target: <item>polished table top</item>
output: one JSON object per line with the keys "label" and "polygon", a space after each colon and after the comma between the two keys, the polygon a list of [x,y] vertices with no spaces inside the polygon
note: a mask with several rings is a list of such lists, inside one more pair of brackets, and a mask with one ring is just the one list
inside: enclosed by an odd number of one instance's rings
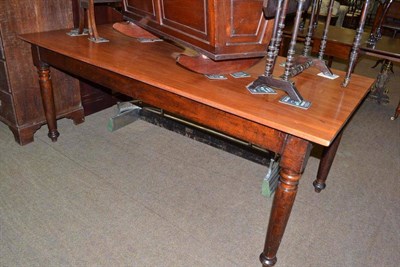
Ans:
{"label": "polished table top", "polygon": [[[229,76],[227,80],[210,80],[203,75],[192,72],[177,65],[175,61],[175,53],[180,53],[184,50],[167,42],[141,43],[112,29],[111,24],[99,28],[99,35],[107,39],[111,42],[98,44],[89,41],[87,36],[71,37],[66,34],[68,30],[27,34],[22,36],[25,41],[75,59],[121,74],[125,76],[224,111],[257,123],[325,146],[329,145],[344,126],[366,95],[373,80],[359,75],[353,75],[350,85],[346,88],[341,87],[345,72],[332,70],[341,77],[332,80],[317,76],[318,70],[314,68],[310,68],[293,79],[298,90],[305,99],[312,102],[312,106],[307,110],[300,109],[279,103],[280,98],[285,94],[281,91],[274,95],[253,95],[245,87],[264,72],[264,61],[245,71],[251,74],[251,77],[238,79]],[[273,76],[278,76],[283,72],[283,68],[277,65]]]}

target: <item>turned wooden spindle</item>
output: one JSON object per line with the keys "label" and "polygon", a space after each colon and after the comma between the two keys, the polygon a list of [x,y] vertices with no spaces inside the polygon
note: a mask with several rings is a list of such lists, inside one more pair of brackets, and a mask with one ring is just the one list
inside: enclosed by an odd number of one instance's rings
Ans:
{"label": "turned wooden spindle", "polygon": [[370,0],[366,0],[363,7],[360,19],[360,23],[358,28],[357,28],[355,37],[354,38],[352,49],[350,56],[349,62],[345,78],[342,84],[342,87],[347,87],[348,83],[350,82],[351,74],[353,71],[355,67],[358,57],[359,49],[361,41],[362,34],[364,31],[365,22],[367,14],[368,7],[370,3]]}
{"label": "turned wooden spindle", "polygon": [[45,116],[48,123],[48,130],[49,128],[48,136],[54,143],[57,139],[60,135],[57,129],[56,116],[56,110],[54,102],[54,96],[52,83],[51,78],[49,65],[44,63],[40,63],[37,67],[38,71],[40,89],[43,102],[44,112],[45,110]]}
{"label": "turned wooden spindle", "polygon": [[[268,48],[266,61],[265,76],[269,77],[273,75],[272,74],[274,67],[277,55],[278,55],[280,43],[278,36],[279,27],[280,23],[278,23],[282,18],[281,19],[282,14],[286,12],[285,9],[287,7],[288,1],[280,0],[278,0],[277,10],[275,16],[275,21],[273,30],[273,34],[269,45]],[[285,18],[285,13],[283,16],[283,22]]]}
{"label": "turned wooden spindle", "polygon": [[302,55],[307,57],[310,56],[311,50],[311,44],[314,31],[314,27],[313,26],[315,20],[316,20],[317,4],[318,4],[317,1],[319,0],[313,0],[312,3],[312,7],[310,20],[309,22],[307,34],[305,40],[303,51]]}

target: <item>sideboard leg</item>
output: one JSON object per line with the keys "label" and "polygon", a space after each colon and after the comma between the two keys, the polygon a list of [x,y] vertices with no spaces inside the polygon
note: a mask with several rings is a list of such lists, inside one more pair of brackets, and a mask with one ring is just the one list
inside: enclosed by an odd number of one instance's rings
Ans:
{"label": "sideboard leg", "polygon": [[53,142],[57,141],[59,134],[57,127],[56,116],[56,112],[54,100],[53,88],[50,73],[50,69],[48,64],[42,63],[38,66],[39,81],[41,93],[45,115],[47,122],[49,131],[48,136]]}
{"label": "sideboard leg", "polygon": [[297,191],[298,183],[301,175],[287,169],[282,169],[280,173],[281,175],[280,182],[275,193],[268,228],[264,250],[260,256],[260,260],[263,266],[266,267],[274,266],[277,260],[276,255],[288,221],[295,198]]}
{"label": "sideboard leg", "polygon": [[326,181],[331,167],[337,151],[338,147],[339,146],[342,134],[343,131],[339,133],[339,134],[332,143],[329,147],[324,147],[321,158],[319,166],[316,180],[313,183],[314,189],[315,187],[315,192],[319,193],[320,192],[326,187]]}

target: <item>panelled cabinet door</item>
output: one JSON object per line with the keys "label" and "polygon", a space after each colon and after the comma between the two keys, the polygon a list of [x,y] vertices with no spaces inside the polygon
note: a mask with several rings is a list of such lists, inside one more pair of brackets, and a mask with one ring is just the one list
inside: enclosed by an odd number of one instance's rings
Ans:
{"label": "panelled cabinet door", "polygon": [[243,58],[261,57],[265,55],[266,47],[271,37],[272,33],[273,21],[269,21],[264,18],[262,8],[263,4],[263,0],[228,0],[224,1],[220,0],[124,0],[124,15],[139,25],[152,32],[195,49],[214,60],[221,60]]}

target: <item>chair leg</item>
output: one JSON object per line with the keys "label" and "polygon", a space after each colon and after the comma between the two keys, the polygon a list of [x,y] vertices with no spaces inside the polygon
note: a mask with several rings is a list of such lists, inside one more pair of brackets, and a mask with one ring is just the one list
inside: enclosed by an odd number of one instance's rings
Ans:
{"label": "chair leg", "polygon": [[396,109],[395,113],[391,118],[391,120],[393,120],[397,119],[400,113],[400,100],[399,102]]}
{"label": "chair leg", "polygon": [[78,34],[83,34],[84,30],[84,24],[85,12],[84,8],[80,6],[79,9],[79,23]]}
{"label": "chair leg", "polygon": [[87,11],[88,17],[88,21],[90,38],[95,40],[93,41],[95,41],[99,39],[99,37],[96,25],[95,19],[94,4],[94,0],[89,0],[88,3],[88,7]]}
{"label": "chair leg", "polygon": [[89,0],[88,3],[88,5],[86,11],[88,20],[89,36],[89,40],[96,43],[108,42],[110,41],[106,39],[99,36],[97,29],[95,18],[94,0]]}
{"label": "chair leg", "polygon": [[87,29],[85,29],[85,13],[86,9],[83,5],[82,7],[82,3],[79,3],[78,14],[78,27],[73,29],[69,32],[67,34],[72,37],[80,36],[89,34]]}

